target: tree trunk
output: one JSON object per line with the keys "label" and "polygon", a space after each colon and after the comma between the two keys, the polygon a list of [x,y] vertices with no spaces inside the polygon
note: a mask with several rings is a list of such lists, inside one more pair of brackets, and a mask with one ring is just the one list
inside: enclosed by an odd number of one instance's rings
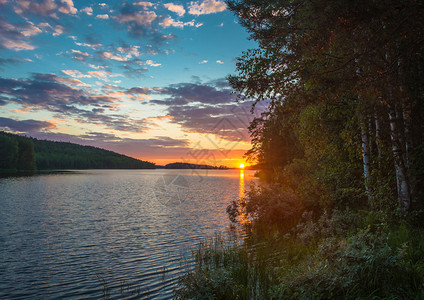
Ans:
{"label": "tree trunk", "polygon": [[360,122],[361,132],[362,150],[363,166],[364,172],[365,188],[369,199],[370,197],[369,183],[370,177],[370,160],[369,145],[369,141],[367,129],[364,118],[361,115]]}
{"label": "tree trunk", "polygon": [[392,147],[397,184],[397,188],[398,200],[402,209],[408,211],[411,203],[410,186],[407,173],[407,169],[405,165],[404,156],[404,148],[402,142],[402,135],[399,126],[397,117],[396,108],[395,104],[388,104],[390,126]]}
{"label": "tree trunk", "polygon": [[380,129],[380,123],[379,121],[377,112],[375,111],[374,115],[375,121],[375,139],[377,151],[377,155],[378,163],[379,169],[381,165],[381,146]]}
{"label": "tree trunk", "polygon": [[373,146],[374,141],[374,137],[372,136],[374,123],[372,118],[374,117],[370,116],[368,118],[368,129],[367,131],[369,135],[369,143],[368,141],[369,147],[369,153],[370,159],[373,159],[374,155],[374,144]]}

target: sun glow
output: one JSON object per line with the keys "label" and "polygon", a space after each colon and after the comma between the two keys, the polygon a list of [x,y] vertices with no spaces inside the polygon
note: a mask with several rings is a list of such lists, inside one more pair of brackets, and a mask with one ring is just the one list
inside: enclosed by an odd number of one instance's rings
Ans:
{"label": "sun glow", "polygon": [[245,167],[245,166],[242,162],[239,166],[240,169],[244,169]]}

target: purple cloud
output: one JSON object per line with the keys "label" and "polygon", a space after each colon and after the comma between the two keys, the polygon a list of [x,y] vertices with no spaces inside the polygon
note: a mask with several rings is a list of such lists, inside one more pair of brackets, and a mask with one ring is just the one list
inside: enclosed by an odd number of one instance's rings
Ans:
{"label": "purple cloud", "polygon": [[155,92],[169,97],[162,100],[153,99],[148,102],[152,103],[167,106],[167,114],[172,117],[169,121],[180,125],[186,130],[191,132],[210,133],[215,134],[226,140],[249,142],[249,134],[247,128],[253,117],[250,111],[254,101],[245,101],[236,105],[237,97],[231,91],[228,84],[225,79],[219,79],[203,84],[201,82],[191,83],[182,83],[171,85]]}
{"label": "purple cloud", "polygon": [[72,83],[76,84],[81,81],[75,79],[60,77],[53,74],[40,74],[36,73],[27,79],[10,79],[0,78],[0,104],[15,103],[34,109],[44,109],[56,113],[59,117],[64,116],[68,116],[73,118],[80,122],[103,125],[109,128],[118,130],[136,132],[141,132],[147,129],[148,123],[143,119],[134,119],[124,114],[105,114],[106,110],[114,110],[114,103],[121,99],[112,96],[104,95],[93,95],[88,90],[73,86]]}
{"label": "purple cloud", "polygon": [[16,120],[8,118],[0,117],[0,128],[7,130],[18,132],[38,132],[42,130],[48,129],[55,128],[55,125],[52,123],[47,121],[29,120]]}

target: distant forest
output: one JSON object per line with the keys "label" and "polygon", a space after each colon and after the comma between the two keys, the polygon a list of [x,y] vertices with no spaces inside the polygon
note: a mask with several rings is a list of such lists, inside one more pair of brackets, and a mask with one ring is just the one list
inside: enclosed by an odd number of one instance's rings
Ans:
{"label": "distant forest", "polygon": [[222,166],[216,166],[197,164],[185,163],[181,162],[177,162],[175,163],[171,163],[166,165],[165,168],[168,169],[228,169],[228,167]]}
{"label": "distant forest", "polygon": [[90,146],[86,146],[65,142],[58,142],[42,140],[38,140],[34,138],[25,137],[4,132],[0,132],[0,173],[31,172],[38,170],[73,169],[155,169],[155,164],[133,158],[110,151]]}

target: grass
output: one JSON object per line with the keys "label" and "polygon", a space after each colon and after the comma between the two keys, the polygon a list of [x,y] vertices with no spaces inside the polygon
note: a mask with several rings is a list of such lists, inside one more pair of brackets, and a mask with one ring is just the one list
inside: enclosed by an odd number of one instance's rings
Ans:
{"label": "grass", "polygon": [[183,278],[175,295],[177,299],[424,299],[424,229],[404,222],[384,227],[379,224],[369,224],[361,228],[350,228],[339,234],[325,234],[316,222],[314,227],[319,229],[314,239],[303,238],[311,226],[305,226],[289,233],[269,232],[260,236],[253,234],[241,244],[229,243],[219,236],[207,242],[201,244],[195,253],[196,266],[194,271]]}

